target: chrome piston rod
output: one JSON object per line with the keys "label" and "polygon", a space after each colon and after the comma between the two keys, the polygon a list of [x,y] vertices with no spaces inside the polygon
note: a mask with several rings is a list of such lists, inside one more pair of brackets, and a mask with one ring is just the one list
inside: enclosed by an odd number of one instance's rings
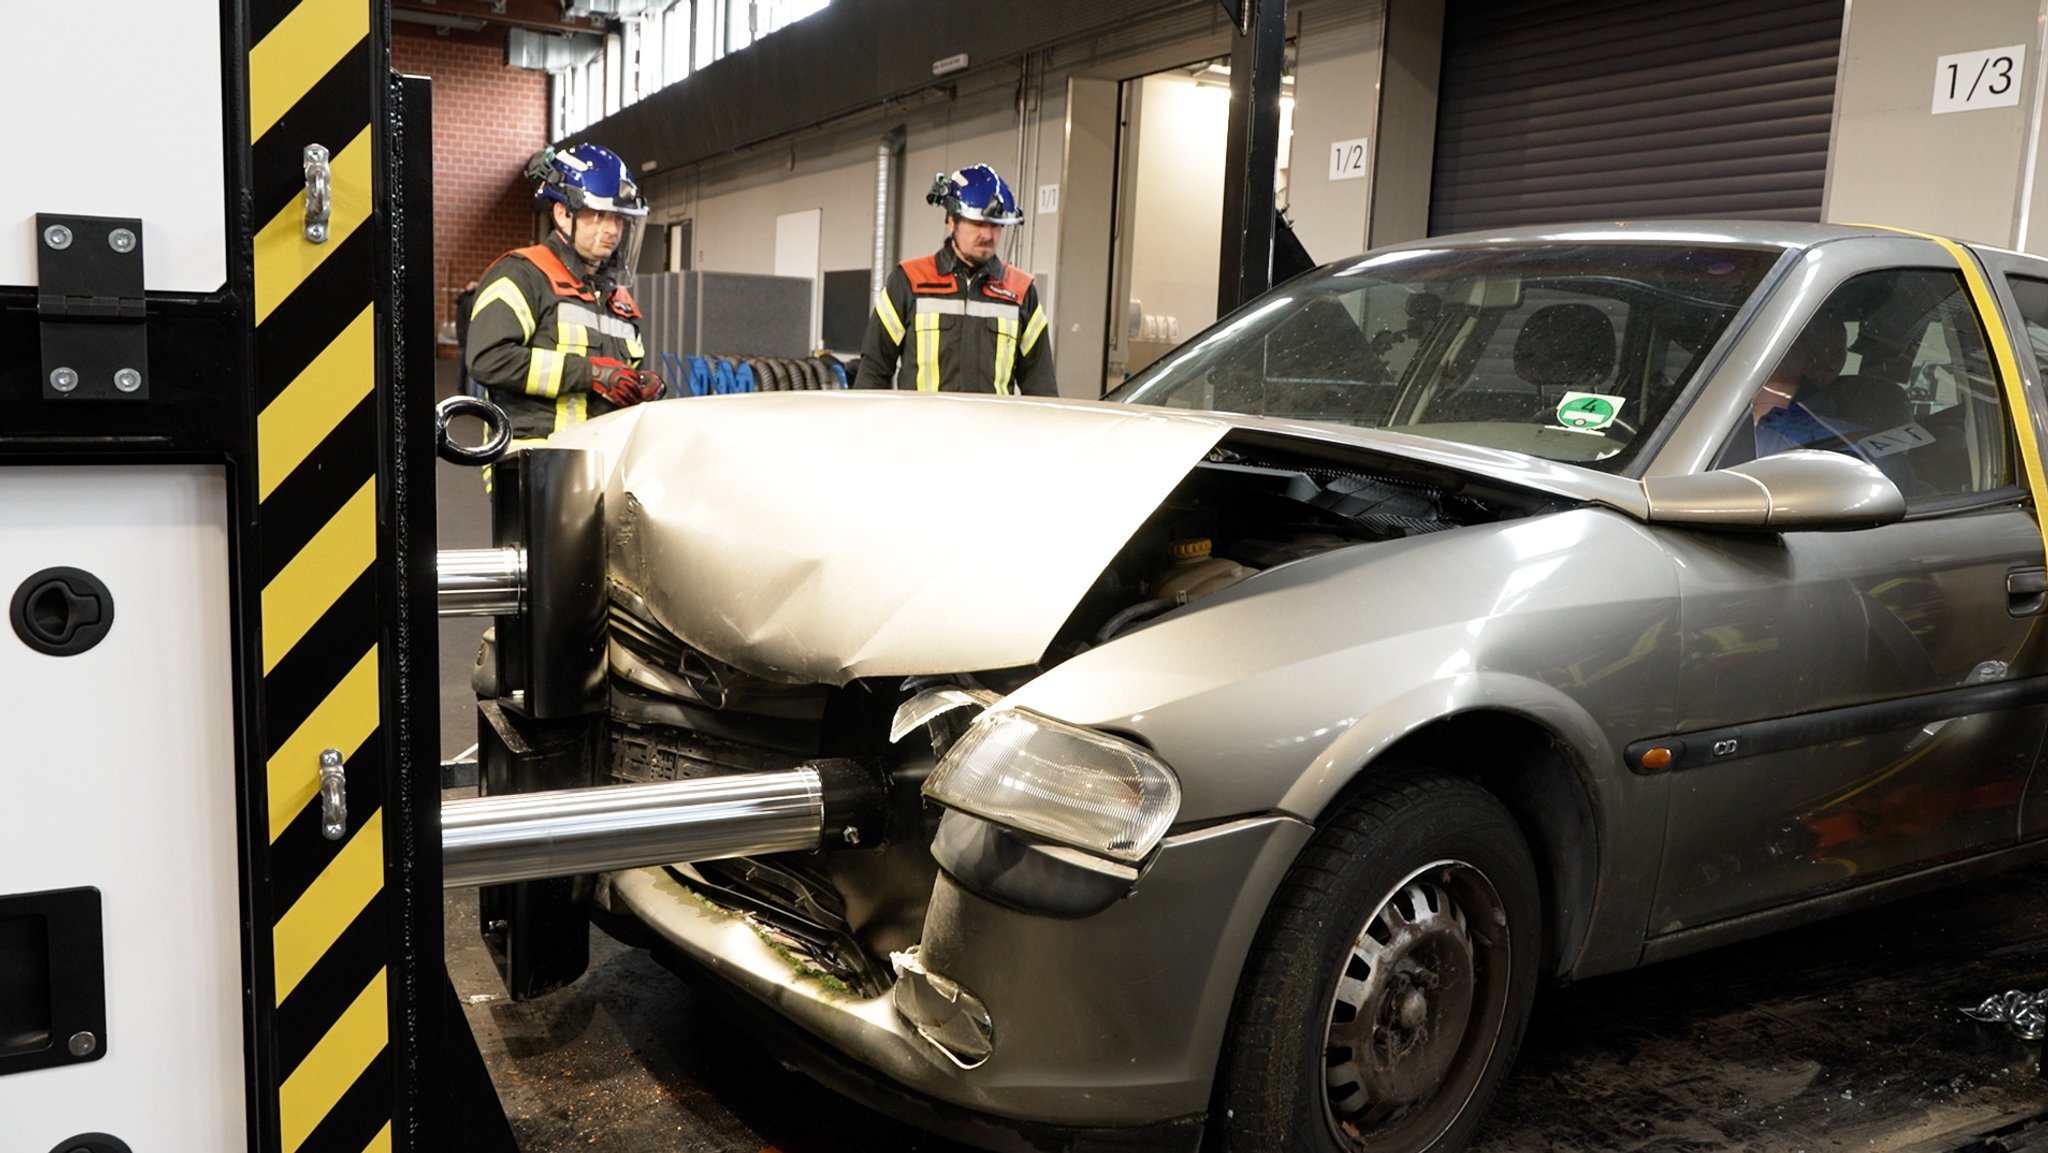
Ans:
{"label": "chrome piston rod", "polygon": [[817,767],[807,764],[794,769],[663,782],[456,799],[442,803],[444,888],[488,885],[667,863],[818,848],[827,823],[827,783]]}
{"label": "chrome piston rod", "polygon": [[526,596],[527,568],[525,552],[517,547],[461,550],[441,550],[437,556],[438,609],[441,616],[491,616],[516,614],[521,611]]}

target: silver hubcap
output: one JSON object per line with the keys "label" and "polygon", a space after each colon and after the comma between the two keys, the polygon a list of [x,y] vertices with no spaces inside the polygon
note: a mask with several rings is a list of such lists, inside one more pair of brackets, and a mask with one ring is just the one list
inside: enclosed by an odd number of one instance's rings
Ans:
{"label": "silver hubcap", "polygon": [[1404,1120],[1459,1079],[1468,1082],[1460,1092],[1469,1093],[1471,1078],[1458,1078],[1475,1056],[1484,1061],[1504,998],[1505,962],[1492,956],[1505,948],[1506,934],[1499,898],[1483,874],[1461,862],[1438,862],[1416,872],[1396,887],[1365,922],[1344,959],[1328,1018],[1324,1048],[1324,1097],[1327,1116],[1340,1141],[1353,1147],[1402,1145]]}

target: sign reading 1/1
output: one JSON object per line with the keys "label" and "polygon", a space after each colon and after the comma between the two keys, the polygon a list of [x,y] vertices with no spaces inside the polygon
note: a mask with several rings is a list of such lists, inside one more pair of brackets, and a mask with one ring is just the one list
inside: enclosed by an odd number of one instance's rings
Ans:
{"label": "sign reading 1/1", "polygon": [[1938,114],[2011,106],[2019,102],[2023,76],[2025,44],[1947,55],[1938,58],[1931,113]]}
{"label": "sign reading 1/1", "polygon": [[1367,152],[1368,138],[1357,138],[1352,140],[1336,141],[1331,144],[1329,177],[1331,181],[1357,179],[1363,179],[1367,173]]}

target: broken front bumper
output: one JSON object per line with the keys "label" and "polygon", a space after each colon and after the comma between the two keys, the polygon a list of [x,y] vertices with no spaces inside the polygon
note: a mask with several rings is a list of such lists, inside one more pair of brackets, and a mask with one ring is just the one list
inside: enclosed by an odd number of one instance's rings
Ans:
{"label": "broken front bumper", "polygon": [[[925,1037],[898,1009],[894,992],[858,998],[762,939],[748,920],[705,901],[664,868],[613,873],[601,902],[644,923],[678,952],[850,1061],[920,1098],[965,1110],[1024,1132],[1036,1127],[1110,1130],[1175,1124],[1198,1135],[1243,960],[1275,888],[1313,830],[1290,817],[1246,818],[1165,839],[1133,895],[1092,916],[1066,919],[1012,910],[972,894],[942,873],[935,886],[916,955],[925,983],[935,975],[985,1010],[990,1043],[985,1060],[967,1062]],[[903,1112],[838,1078],[838,1087],[885,1111]],[[944,1130],[929,1114],[913,1120]]]}

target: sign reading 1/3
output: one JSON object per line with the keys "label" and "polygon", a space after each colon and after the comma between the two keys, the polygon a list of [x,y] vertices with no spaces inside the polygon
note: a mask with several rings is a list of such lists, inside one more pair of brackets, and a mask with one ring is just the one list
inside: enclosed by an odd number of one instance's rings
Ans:
{"label": "sign reading 1/3", "polygon": [[1362,179],[1367,175],[1368,138],[1357,138],[1350,140],[1336,141],[1331,144],[1329,177],[1331,181],[1357,179]]}
{"label": "sign reading 1/3", "polygon": [[2018,105],[2022,88],[2025,44],[1947,55],[1938,58],[1931,113],[1938,114]]}

